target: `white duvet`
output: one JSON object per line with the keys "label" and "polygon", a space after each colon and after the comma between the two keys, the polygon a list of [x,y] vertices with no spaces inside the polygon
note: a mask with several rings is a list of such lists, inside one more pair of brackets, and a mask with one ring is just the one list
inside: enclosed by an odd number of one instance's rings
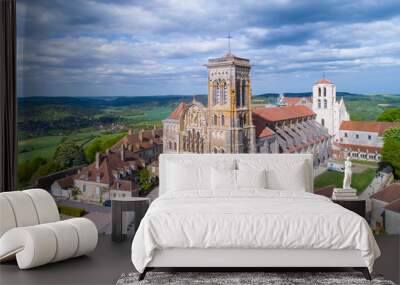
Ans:
{"label": "white duvet", "polygon": [[141,222],[132,244],[132,262],[140,273],[152,259],[154,249],[177,248],[241,248],[340,249],[359,249],[367,267],[372,271],[374,260],[380,255],[380,251],[366,221],[356,214],[339,206],[325,197],[305,192],[250,189],[230,192],[210,193],[194,191],[174,192],[165,194],[153,202],[145,216]]}

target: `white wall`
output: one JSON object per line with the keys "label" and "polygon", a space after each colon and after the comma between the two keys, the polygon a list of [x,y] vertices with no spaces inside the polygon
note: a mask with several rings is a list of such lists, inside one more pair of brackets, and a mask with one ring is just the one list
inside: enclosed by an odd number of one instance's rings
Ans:
{"label": "white wall", "polygon": [[[339,133],[340,139],[340,143],[345,144],[349,144],[360,145],[378,147],[383,147],[383,138],[378,135],[378,133],[374,132],[354,131],[342,130],[341,129]],[[346,136],[347,133],[347,138]],[[357,137],[358,134],[358,139]]]}

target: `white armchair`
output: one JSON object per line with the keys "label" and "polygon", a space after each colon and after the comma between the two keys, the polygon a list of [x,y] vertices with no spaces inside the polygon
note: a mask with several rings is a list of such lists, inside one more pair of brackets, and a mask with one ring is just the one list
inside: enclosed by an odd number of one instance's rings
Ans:
{"label": "white armchair", "polygon": [[98,234],[96,227],[93,222],[85,218],[77,218],[61,221],[55,201],[49,193],[42,189],[29,189],[31,190],[8,192],[0,193],[0,262],[16,258],[18,265],[20,269],[26,269],[35,267],[49,263],[55,262],[82,255],[94,250],[97,244]]}

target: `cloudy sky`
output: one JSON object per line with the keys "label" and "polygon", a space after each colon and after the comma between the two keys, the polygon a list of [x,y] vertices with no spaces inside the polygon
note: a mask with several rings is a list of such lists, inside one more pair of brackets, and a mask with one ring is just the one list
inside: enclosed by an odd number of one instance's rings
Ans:
{"label": "cloudy sky", "polygon": [[362,0],[352,1],[330,0],[271,0],[265,1],[155,0],[136,1],[130,0],[17,0],[17,7],[19,96],[130,96],[175,94],[180,95],[203,94],[207,93],[207,72],[203,64],[211,57],[221,56],[227,52],[227,34],[234,36],[231,41],[232,51],[237,56],[249,58],[253,64],[252,73],[253,94],[268,92],[297,92],[310,91],[313,83],[324,73],[337,84],[337,90],[364,93],[400,93],[400,0]]}

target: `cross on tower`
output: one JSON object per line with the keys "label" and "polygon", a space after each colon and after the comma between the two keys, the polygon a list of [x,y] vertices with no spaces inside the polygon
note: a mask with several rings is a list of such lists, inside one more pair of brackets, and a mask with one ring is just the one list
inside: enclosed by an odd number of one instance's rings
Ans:
{"label": "cross on tower", "polygon": [[227,37],[226,37],[228,40],[228,45],[229,55],[231,52],[231,48],[230,41],[232,37],[229,32]]}

